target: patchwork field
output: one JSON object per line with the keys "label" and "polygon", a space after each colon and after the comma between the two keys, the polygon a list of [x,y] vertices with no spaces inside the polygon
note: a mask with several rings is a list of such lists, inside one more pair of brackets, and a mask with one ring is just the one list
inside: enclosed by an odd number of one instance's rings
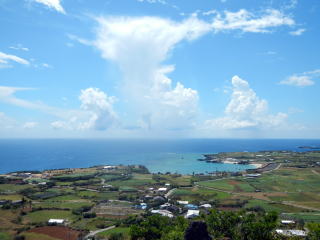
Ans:
{"label": "patchwork field", "polygon": [[320,211],[320,176],[315,170],[300,168],[280,168],[280,169],[267,173],[262,174],[260,177],[253,178],[241,177],[235,177],[231,178],[198,182],[196,183],[200,188],[211,189],[231,194],[234,198],[241,197],[247,197],[249,202],[244,206],[248,208],[256,206],[260,206],[267,210],[275,210],[279,212],[298,212],[303,210]]}

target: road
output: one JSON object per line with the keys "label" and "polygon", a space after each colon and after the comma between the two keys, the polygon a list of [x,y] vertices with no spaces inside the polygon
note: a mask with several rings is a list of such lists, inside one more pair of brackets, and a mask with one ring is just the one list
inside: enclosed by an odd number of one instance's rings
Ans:
{"label": "road", "polygon": [[87,235],[83,238],[86,239],[87,239],[94,236],[99,233],[110,230],[116,227],[114,226],[110,226],[110,227],[94,231],[92,231]]}
{"label": "road", "polygon": [[168,198],[174,191],[175,190],[177,189],[175,188],[174,188],[170,190],[165,194],[165,198],[167,198],[168,200]]}

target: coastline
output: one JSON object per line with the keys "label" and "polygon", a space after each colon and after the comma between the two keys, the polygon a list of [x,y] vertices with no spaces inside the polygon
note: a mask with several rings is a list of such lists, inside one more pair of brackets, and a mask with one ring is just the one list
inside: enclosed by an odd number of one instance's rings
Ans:
{"label": "coastline", "polygon": [[[255,167],[255,168],[259,168],[263,167],[264,164],[260,163],[253,162],[255,163],[250,163],[247,165],[251,165]],[[227,164],[237,164],[239,163],[235,161],[225,160],[223,161],[222,162],[222,163]]]}

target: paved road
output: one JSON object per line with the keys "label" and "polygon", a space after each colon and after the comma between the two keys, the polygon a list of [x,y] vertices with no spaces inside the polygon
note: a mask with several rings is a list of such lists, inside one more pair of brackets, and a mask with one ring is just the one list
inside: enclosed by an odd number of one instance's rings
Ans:
{"label": "paved road", "polygon": [[110,227],[94,231],[91,232],[87,235],[86,235],[84,239],[87,239],[94,236],[99,233],[110,230],[116,227],[114,226],[110,226]]}

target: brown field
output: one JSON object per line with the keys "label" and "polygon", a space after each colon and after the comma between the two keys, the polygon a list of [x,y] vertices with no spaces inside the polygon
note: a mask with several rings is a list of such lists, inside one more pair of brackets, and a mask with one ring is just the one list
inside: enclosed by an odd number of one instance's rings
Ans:
{"label": "brown field", "polygon": [[64,240],[77,240],[81,234],[81,232],[65,227],[59,226],[48,226],[44,227],[41,227],[32,229],[27,232],[34,233],[35,233],[47,235],[54,238]]}

